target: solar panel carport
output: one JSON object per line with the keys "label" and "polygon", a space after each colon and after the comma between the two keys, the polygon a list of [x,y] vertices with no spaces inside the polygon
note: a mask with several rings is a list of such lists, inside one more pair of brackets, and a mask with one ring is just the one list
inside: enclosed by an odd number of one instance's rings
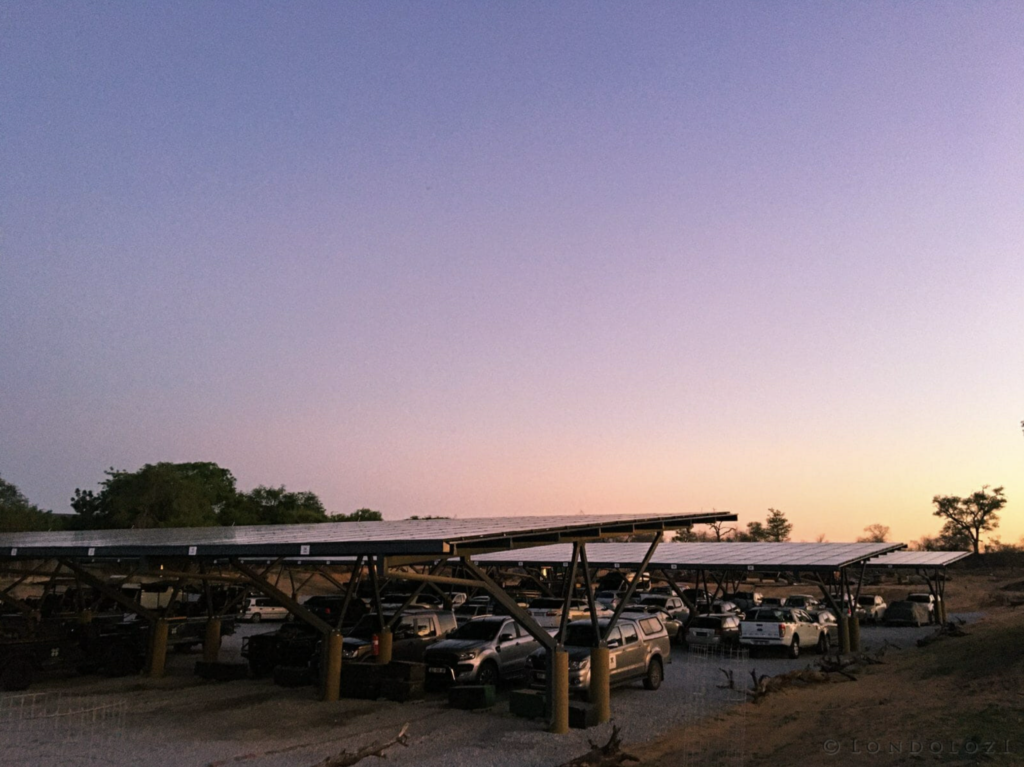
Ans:
{"label": "solar panel carport", "polygon": [[[646,560],[647,543],[594,543],[585,547],[589,566],[640,573],[647,572],[660,575],[689,606],[693,614],[696,608],[675,581],[680,572],[692,572],[698,585],[703,581],[704,588],[715,595],[723,594],[729,581],[735,583],[750,572],[792,573],[813,582],[821,591],[836,613],[840,628],[840,644],[843,652],[859,649],[859,623],[850,620],[840,605],[845,601],[852,604],[859,595],[865,565],[873,558],[904,548],[902,543],[684,542],[669,542],[660,545]],[[481,564],[520,567],[571,566],[572,546],[550,545],[517,552],[507,552],[482,555],[476,559]],[[714,581],[713,592],[708,580],[709,573]],[[851,587],[851,579],[856,579],[855,589]],[[633,586],[640,580],[634,577]]]}
{"label": "solar panel carport", "polygon": [[[257,566],[243,558],[322,558],[356,556],[355,570],[367,569],[373,585],[375,608],[381,622],[379,663],[390,662],[391,628],[425,585],[432,584],[464,585],[485,590],[549,651],[551,666],[548,691],[552,714],[551,731],[564,732],[568,730],[568,659],[566,653],[507,593],[473,562],[472,556],[572,540],[573,571],[586,542],[623,534],[654,534],[645,562],[658,545],[664,532],[717,521],[735,521],[737,516],[726,511],[694,514],[640,515],[599,515],[442,519],[246,527],[76,531],[0,534],[0,560],[56,560],[82,581],[152,622],[150,674],[163,675],[168,633],[166,614],[141,609],[87,568],[97,562],[136,562],[136,567],[149,568],[165,563],[177,568],[180,585],[193,578],[206,584],[214,577],[206,571],[211,564],[227,562],[253,586],[287,607],[291,613],[324,634],[323,699],[338,700],[342,641],[340,627],[326,623],[267,580]],[[377,578],[384,575],[419,582],[417,589],[385,626]],[[204,658],[215,657],[219,642],[218,618],[210,614]],[[450,566],[452,557],[459,557],[458,565],[472,577],[457,578],[440,575],[441,570]],[[345,600],[351,599],[357,579],[350,577]],[[603,720],[607,721],[607,676],[605,672]],[[601,691],[600,670],[595,675],[599,699]],[[602,653],[607,667],[607,648],[599,647],[594,652]],[[415,572],[415,566],[426,567],[426,572]],[[596,626],[596,609],[590,609]]]}
{"label": "solar panel carport", "polygon": [[910,570],[923,577],[936,602],[936,620],[941,623],[946,622],[945,585],[947,579],[946,568],[969,557],[972,552],[956,551],[895,551],[870,560],[866,566],[872,570]]}

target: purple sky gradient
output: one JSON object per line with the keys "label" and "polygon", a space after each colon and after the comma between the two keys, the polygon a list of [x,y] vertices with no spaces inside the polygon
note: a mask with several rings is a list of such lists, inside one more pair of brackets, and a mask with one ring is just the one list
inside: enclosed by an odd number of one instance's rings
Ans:
{"label": "purple sky gradient", "polygon": [[315,490],[334,512],[370,505],[393,519],[415,515],[733,510],[748,522],[775,505],[795,520],[797,538],[853,539],[867,523],[884,522],[903,540],[936,531],[930,497],[1005,484],[1004,541],[1024,536],[1024,43],[1024,5],[1009,3],[576,4],[6,4],[0,14],[0,472],[41,505],[63,512],[75,487],[93,487],[108,466],[131,469],[156,461],[214,460],[234,471],[244,489],[260,483]]}

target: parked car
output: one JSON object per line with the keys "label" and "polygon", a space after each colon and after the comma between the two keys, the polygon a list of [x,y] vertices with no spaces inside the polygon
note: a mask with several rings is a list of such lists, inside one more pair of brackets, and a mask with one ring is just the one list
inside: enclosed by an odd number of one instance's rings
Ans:
{"label": "parked car", "polygon": [[737,604],[731,601],[723,600],[717,600],[712,603],[708,614],[731,614],[739,616],[742,621],[744,613]]}
{"label": "parked car", "polygon": [[884,618],[887,605],[883,598],[879,595],[872,595],[862,594],[857,600],[856,616],[862,621],[873,623],[881,622]]}
{"label": "parked car", "polygon": [[784,605],[785,598],[781,597],[776,597],[764,596],[759,607],[783,607]]}
{"label": "parked car", "polygon": [[685,643],[685,622],[669,614],[665,609],[654,604],[632,604],[623,610],[622,615],[632,617],[641,617],[647,615],[654,615],[662,622],[671,641],[678,644]]}
{"label": "parked car", "polygon": [[622,592],[607,590],[602,590],[595,593],[595,601],[601,603],[605,608],[613,610],[616,608],[621,601]]}
{"label": "parked car", "polygon": [[827,652],[830,639],[827,632],[823,630],[821,624],[805,610],[796,607],[772,608],[762,607],[754,611],[740,623],[740,644],[749,647],[752,655],[767,648],[780,648],[786,651],[791,658],[798,658],[802,648],[817,647],[820,652]]}
{"label": "parked car", "polygon": [[935,618],[935,607],[936,601],[934,596],[930,593],[910,593],[907,597],[906,601],[914,602],[925,606],[928,612],[930,622],[934,622]]}
{"label": "parked car", "polygon": [[641,595],[637,601],[640,604],[645,606],[652,605],[662,608],[669,614],[678,621],[685,622],[689,617],[690,612],[681,598],[671,595],[649,593]]}
{"label": "parked car", "polygon": [[[319,595],[310,597],[302,605],[315,615],[331,625],[336,625],[345,605],[345,595]],[[344,626],[354,626],[363,616],[369,612],[369,608],[363,600],[358,598],[353,598],[349,602],[344,618]]]}
{"label": "parked car", "polygon": [[6,615],[0,618],[0,691],[19,691],[28,689],[38,675],[45,672],[72,673],[88,673],[99,671],[109,676],[124,676],[137,673],[143,668],[149,636],[149,624],[139,621],[126,621],[118,614],[95,619],[87,624],[55,617],[33,620],[20,615]]}
{"label": "parked car", "polygon": [[[665,664],[671,662],[671,647],[670,640],[661,621],[656,616],[640,617],[621,617],[606,639],[609,652],[610,684],[614,686],[642,679],[645,687],[650,690],[658,689],[663,681]],[[569,623],[563,644],[569,656],[569,679],[570,691],[586,695],[590,684],[590,654],[595,642],[594,629],[590,620],[580,620]],[[530,655],[531,686],[543,689],[547,683],[546,649],[542,648]],[[607,629],[609,619],[601,619],[598,624],[602,633]]]}
{"label": "parked car", "polygon": [[827,609],[823,609],[810,616],[819,624],[820,631],[822,632],[819,638],[818,648],[820,652],[825,653],[829,652],[832,647],[840,644],[839,629],[838,620],[832,611]]}
{"label": "parked car", "polygon": [[322,639],[321,632],[308,624],[300,621],[285,624],[275,631],[243,637],[240,655],[246,660],[253,675],[258,677],[268,675],[278,666],[305,667],[311,663]]}
{"label": "parked car", "polygon": [[454,613],[458,625],[461,626],[466,623],[475,618],[490,615],[494,613],[494,607],[490,601],[484,602],[479,602],[469,601],[460,606],[455,608]]}
{"label": "parked car", "polygon": [[926,605],[919,602],[906,600],[894,602],[886,608],[884,620],[885,625],[894,626],[902,625],[921,626],[928,624],[931,618]]}
{"label": "parked car", "polygon": [[[168,632],[167,645],[178,651],[187,651],[204,644],[208,619],[204,616],[198,616],[188,617],[182,616],[168,620]],[[235,616],[223,616],[220,620],[220,633],[222,637],[234,634],[235,630]],[[132,619],[136,619],[133,614]]]}
{"label": "parked car", "polygon": [[683,596],[692,604],[696,606],[698,612],[708,612],[713,601],[712,596],[705,590],[701,588],[686,588],[682,590]]}
{"label": "parked car", "polygon": [[[560,626],[562,613],[564,605],[564,600],[560,598],[544,597],[532,600],[527,610],[540,627],[549,628],[556,628]],[[589,618],[589,606],[585,600],[573,599],[570,603],[569,621]],[[598,606],[598,616],[611,616],[611,611],[602,606]]]}
{"label": "parked car", "polygon": [[789,608],[795,608],[807,611],[817,611],[823,607],[820,601],[812,596],[801,594],[797,594],[786,597],[783,606]]}
{"label": "parked car", "polygon": [[686,633],[686,643],[691,646],[735,646],[739,644],[741,619],[736,614],[712,614],[695,617],[690,623]]}
{"label": "parked car", "polygon": [[240,618],[254,623],[266,620],[285,620],[289,618],[290,613],[285,607],[267,597],[248,597],[242,608]]}
{"label": "parked car", "polygon": [[425,650],[423,662],[427,665],[427,680],[435,685],[448,683],[471,684],[496,684],[499,680],[523,676],[527,671],[527,660],[530,654],[540,647],[540,643],[516,623],[512,618],[504,616],[488,616],[470,620]]}
{"label": "parked car", "polygon": [[[457,622],[452,611],[415,608],[405,610],[392,630],[392,660],[421,662],[426,648],[442,639],[457,628]],[[380,629],[375,613],[369,613],[357,623],[349,635],[343,637],[343,658],[348,661],[368,660],[374,653],[374,636],[379,635]],[[395,613],[384,613],[385,622],[390,620]]]}
{"label": "parked car", "polygon": [[747,612],[754,609],[762,604],[763,599],[763,595],[759,592],[755,590],[740,590],[723,596],[723,600],[730,601],[737,605],[741,612]]}

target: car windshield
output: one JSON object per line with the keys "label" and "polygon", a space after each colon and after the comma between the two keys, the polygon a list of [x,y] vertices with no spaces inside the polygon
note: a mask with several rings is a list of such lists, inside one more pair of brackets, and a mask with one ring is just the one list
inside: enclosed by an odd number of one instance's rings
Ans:
{"label": "car windshield", "polygon": [[595,636],[592,624],[584,624],[571,624],[567,626],[565,644],[567,646],[576,646],[591,647],[595,645]]}
{"label": "car windshield", "polygon": [[871,596],[863,596],[858,599],[858,605],[869,607],[874,606],[875,602],[875,597]]}
{"label": "car windshield", "polygon": [[644,605],[649,604],[663,607],[666,605],[668,597],[667,596],[651,595],[646,595],[641,597],[641,601]]}
{"label": "car windshield", "polygon": [[538,598],[530,602],[529,607],[531,609],[560,609],[563,605],[563,600],[556,598]]}
{"label": "car windshield", "polygon": [[477,615],[485,606],[478,603],[476,604],[465,604],[455,609],[455,613],[458,615]]}
{"label": "car windshield", "polygon": [[[351,636],[355,638],[366,639],[379,632],[380,628],[378,623],[376,614],[370,614],[366,615],[358,621],[349,634]],[[398,626],[393,627],[393,632],[397,633],[406,628],[410,627],[403,619]],[[393,614],[384,613],[383,617],[385,625],[393,616]]]}
{"label": "car windshield", "polygon": [[782,599],[775,597],[764,597],[762,600],[761,605],[766,607],[771,606],[782,606]]}
{"label": "car windshield", "polygon": [[791,619],[788,611],[776,609],[762,609],[754,610],[746,619],[749,622],[787,622]]}
{"label": "car windshield", "polygon": [[718,618],[701,617],[696,619],[691,623],[691,627],[701,629],[716,629],[720,628],[722,624],[722,620]]}
{"label": "car windshield", "polygon": [[468,640],[478,640],[489,641],[495,639],[498,635],[499,630],[505,625],[503,621],[485,620],[474,620],[466,623],[449,635],[450,638]]}
{"label": "car windshield", "polygon": [[911,601],[921,603],[926,603],[930,602],[930,595],[922,594],[912,594],[908,596],[908,601]]}

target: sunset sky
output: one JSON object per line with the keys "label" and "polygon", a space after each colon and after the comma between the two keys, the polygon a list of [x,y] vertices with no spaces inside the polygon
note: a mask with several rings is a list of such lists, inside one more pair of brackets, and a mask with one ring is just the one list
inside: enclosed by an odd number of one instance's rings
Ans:
{"label": "sunset sky", "polygon": [[1024,536],[1024,3],[941,3],[81,3],[4,3],[0,20],[0,473],[41,506],[65,512],[75,487],[94,488],[108,466],[132,470],[157,461],[212,460],[234,471],[243,490],[264,483],[317,492],[332,512],[374,507],[393,520],[410,516],[735,511],[744,524],[780,507],[795,522],[795,539],[852,540],[871,522],[889,524],[897,541],[937,532],[930,498],[1004,484],[1003,541]]}

